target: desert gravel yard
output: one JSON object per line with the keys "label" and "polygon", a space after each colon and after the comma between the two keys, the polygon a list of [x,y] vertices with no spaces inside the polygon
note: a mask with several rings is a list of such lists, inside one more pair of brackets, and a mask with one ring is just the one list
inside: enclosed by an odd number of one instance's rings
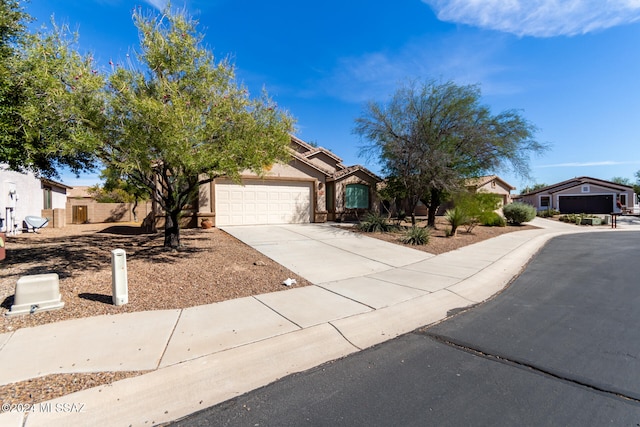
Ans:
{"label": "desert gravel yard", "polygon": [[[140,233],[141,227],[130,225],[89,224],[68,226],[61,229],[46,228],[37,233],[25,233],[7,238],[7,259],[0,264],[0,296],[2,315],[10,309],[17,279],[24,275],[55,272],[60,276],[60,289],[65,306],[60,310],[13,317],[2,316],[1,333],[21,328],[75,318],[138,311],[184,308],[286,289],[281,283],[289,277],[297,280],[297,286],[309,285],[307,281],[218,229],[190,229],[181,231],[182,250],[174,252],[163,249],[163,233],[150,234]],[[129,303],[118,307],[112,304],[111,273],[111,251],[118,248],[124,249],[127,254],[128,288]]]}
{"label": "desert gravel yard", "polygon": [[[176,252],[163,249],[163,233],[150,234],[142,233],[140,227],[132,224],[87,224],[69,226],[60,229],[46,228],[39,232],[6,237],[7,260],[0,262],[0,294],[2,321],[0,333],[12,332],[17,329],[76,318],[147,310],[178,309],[287,289],[282,283],[287,278],[297,279],[297,287],[309,285],[310,283],[253,249],[218,229],[190,229],[181,231],[183,248]],[[18,404],[37,403],[77,391],[145,373],[141,372],[98,372],[87,374],[72,374],[52,375],[21,382],[0,386],[0,402]],[[65,306],[60,310],[13,317],[3,316],[11,307],[17,279],[22,275],[56,272],[60,277],[60,289]],[[475,227],[471,234],[460,230],[457,238],[445,238],[445,224],[440,221],[428,245],[413,248],[438,254],[509,232],[535,228],[531,226],[512,227]],[[122,248],[127,252],[128,285],[129,303],[122,306],[114,306],[111,301],[111,250]],[[400,244],[397,235],[373,233],[367,235]]]}

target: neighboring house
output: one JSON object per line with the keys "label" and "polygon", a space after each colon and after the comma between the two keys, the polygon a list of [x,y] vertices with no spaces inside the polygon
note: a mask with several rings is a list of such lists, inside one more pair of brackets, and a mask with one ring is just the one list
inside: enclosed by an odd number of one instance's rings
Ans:
{"label": "neighboring house", "polygon": [[376,184],[382,180],[362,166],[344,166],[340,158],[333,153],[321,147],[315,147],[297,138],[292,136],[290,146],[293,159],[286,164],[274,164],[260,177],[249,171],[242,172],[240,184],[226,178],[219,178],[210,183],[202,185],[199,192],[198,218],[211,218],[216,226],[262,224],[304,223],[341,219],[350,214],[372,209],[376,201]]}
{"label": "neighboring house", "polygon": [[[512,203],[512,198],[511,191],[516,188],[496,175],[490,175],[465,179],[464,185],[468,191],[476,193],[484,192],[499,195],[501,198],[501,203],[500,208],[505,205]],[[416,207],[416,215],[421,216],[427,216],[427,207],[420,201]],[[453,203],[447,202],[438,209],[438,214],[441,215],[448,209],[453,207]]]}
{"label": "neighboring house", "polygon": [[511,191],[517,189],[496,175],[489,175],[465,180],[465,185],[468,190],[477,193],[482,192],[500,195],[502,199],[501,207],[512,202],[512,198]]}
{"label": "neighboring house", "polygon": [[84,200],[87,202],[93,202],[94,198],[89,193],[89,186],[75,186],[67,192],[67,199]]}
{"label": "neighboring house", "polygon": [[32,173],[21,173],[9,170],[5,165],[0,165],[0,230],[4,232],[18,232],[24,229],[24,218],[28,216],[47,217],[50,221],[50,226],[64,227],[64,213],[67,191],[72,188],[61,183],[46,179],[39,179]]}
{"label": "neighboring house", "polygon": [[[538,210],[555,209],[564,214],[571,213],[604,214],[608,214],[613,212],[638,213],[640,209],[637,196],[634,192],[633,187],[612,182],[589,177],[577,177],[524,194],[519,197],[519,201],[533,205]],[[622,208],[617,207],[616,200],[619,200]]]}

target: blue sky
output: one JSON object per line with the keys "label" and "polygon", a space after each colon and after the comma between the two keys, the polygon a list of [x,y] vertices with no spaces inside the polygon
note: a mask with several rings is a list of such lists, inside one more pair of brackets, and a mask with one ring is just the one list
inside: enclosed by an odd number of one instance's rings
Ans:
{"label": "blue sky", "polygon": [[[507,171],[496,171],[518,189],[533,182],[550,184],[583,175],[607,180],[619,175],[633,180],[640,165],[640,0],[403,0],[399,1],[325,0],[321,2],[222,0],[173,1],[171,6],[184,8],[200,21],[200,31],[206,34],[205,42],[217,58],[232,58],[239,79],[256,95],[264,86],[273,98],[297,119],[297,137],[332,150],[348,164],[361,163],[376,172],[381,168],[374,161],[358,156],[362,142],[351,131],[367,100],[385,101],[399,85],[411,79],[434,79],[480,85],[484,101],[494,113],[513,108],[539,128],[537,139],[552,146],[543,156],[531,158],[532,181],[525,181]],[[163,0],[30,0],[25,9],[42,24],[48,24],[51,16],[79,31],[81,48],[91,51],[105,69],[110,59],[117,63],[138,46],[138,36],[131,19],[131,10],[137,6],[158,11],[167,3]],[[95,177],[63,175],[63,182],[76,186],[95,182]]]}

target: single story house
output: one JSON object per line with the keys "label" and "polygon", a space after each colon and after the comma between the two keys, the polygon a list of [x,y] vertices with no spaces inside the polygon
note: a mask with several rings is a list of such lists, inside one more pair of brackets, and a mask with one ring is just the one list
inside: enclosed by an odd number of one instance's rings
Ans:
{"label": "single story house", "polygon": [[199,219],[210,218],[215,226],[322,222],[339,219],[351,214],[372,209],[376,205],[376,186],[382,179],[360,165],[347,166],[342,163],[342,159],[330,151],[307,143],[292,135],[290,146],[292,157],[288,164],[273,164],[261,177],[250,171],[243,171],[240,184],[224,177],[200,186],[197,215]]}
{"label": "single story house", "polygon": [[[588,177],[578,177],[547,186],[519,196],[519,201],[533,205],[538,210],[554,209],[564,214],[573,213],[600,214],[619,213],[638,213],[640,209],[637,196],[634,192],[633,187],[609,181]],[[621,207],[616,206],[619,199]]]}
{"label": "single story house", "polygon": [[51,226],[64,227],[64,212],[67,196],[66,192],[72,188],[61,183],[47,179],[39,179],[32,173],[22,173],[9,170],[6,165],[0,165],[0,231],[16,233],[24,230],[24,217],[33,216],[49,218]]}
{"label": "single story house", "polygon": [[[512,198],[511,191],[517,188],[508,183],[497,175],[490,175],[465,179],[464,187],[469,191],[475,193],[486,192],[484,193],[498,194],[501,198],[501,207],[512,202]],[[427,207],[420,201],[416,207],[416,215],[421,216],[427,216]],[[439,208],[438,212],[439,216],[454,205],[450,202],[444,204]]]}
{"label": "single story house", "polygon": [[468,190],[472,192],[478,193],[482,192],[500,195],[503,202],[501,202],[502,206],[512,203],[512,198],[511,191],[517,189],[515,187],[505,181],[497,175],[489,175],[475,178],[470,178],[465,180],[465,185]]}

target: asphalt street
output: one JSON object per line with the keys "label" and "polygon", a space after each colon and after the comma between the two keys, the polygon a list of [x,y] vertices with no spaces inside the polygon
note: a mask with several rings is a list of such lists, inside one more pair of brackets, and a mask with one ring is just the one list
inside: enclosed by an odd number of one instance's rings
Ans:
{"label": "asphalt street", "polygon": [[555,238],[537,255],[510,287],[490,301],[452,317],[438,325],[422,329],[340,360],[295,375],[195,414],[174,424],[181,426],[248,426],[421,425],[617,425],[640,426],[640,309],[640,284],[636,277],[639,233],[621,231],[612,233],[586,233]]}

